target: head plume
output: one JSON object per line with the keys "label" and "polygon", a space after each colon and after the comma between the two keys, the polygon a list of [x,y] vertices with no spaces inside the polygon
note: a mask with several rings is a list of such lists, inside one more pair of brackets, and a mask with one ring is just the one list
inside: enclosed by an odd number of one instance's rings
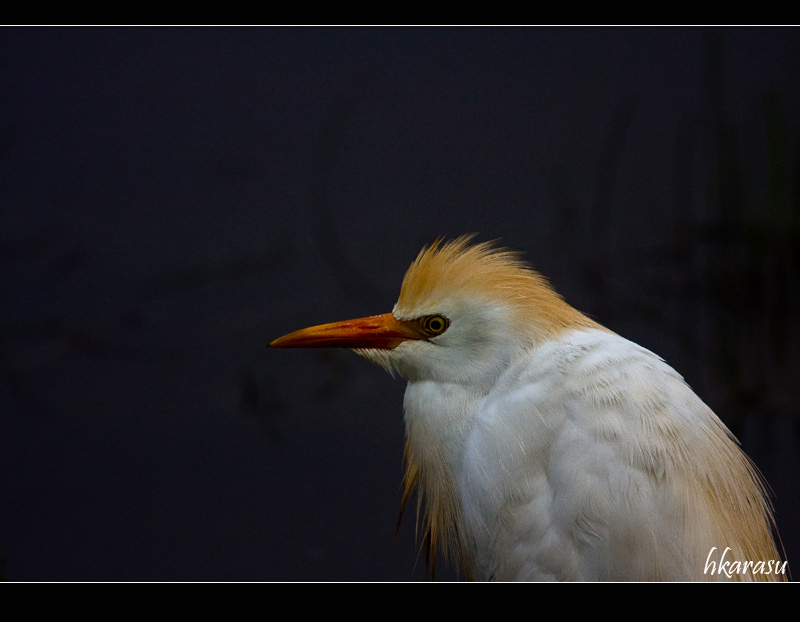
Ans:
{"label": "head plume", "polygon": [[493,242],[472,243],[475,233],[447,241],[441,238],[421,251],[406,273],[394,313],[399,317],[409,318],[419,313],[421,309],[433,309],[443,300],[451,297],[470,296],[496,302],[509,307],[514,318],[533,333],[550,332],[570,327],[596,325],[592,321],[568,305],[552,288],[546,278],[529,266],[518,253],[499,247]]}

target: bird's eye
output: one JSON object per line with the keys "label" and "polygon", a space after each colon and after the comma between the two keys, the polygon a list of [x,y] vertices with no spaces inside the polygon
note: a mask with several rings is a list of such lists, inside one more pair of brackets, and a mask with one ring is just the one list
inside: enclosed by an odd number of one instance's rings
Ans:
{"label": "bird's eye", "polygon": [[448,328],[450,323],[449,319],[441,315],[432,315],[421,318],[421,327],[428,335],[433,336],[440,335]]}

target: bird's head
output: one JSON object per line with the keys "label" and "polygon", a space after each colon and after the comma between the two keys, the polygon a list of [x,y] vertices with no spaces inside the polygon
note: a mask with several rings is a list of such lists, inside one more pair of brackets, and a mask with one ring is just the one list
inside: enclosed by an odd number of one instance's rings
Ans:
{"label": "bird's head", "polygon": [[472,235],[447,242],[438,241],[422,250],[405,275],[398,300],[391,313],[306,328],[280,337],[271,343],[270,347],[339,347],[348,348],[391,371],[411,380],[434,380],[478,385],[492,381],[520,353],[560,331],[576,325],[594,324],[590,320],[568,305],[555,293],[544,278],[524,263],[518,255],[488,243],[471,244]]}

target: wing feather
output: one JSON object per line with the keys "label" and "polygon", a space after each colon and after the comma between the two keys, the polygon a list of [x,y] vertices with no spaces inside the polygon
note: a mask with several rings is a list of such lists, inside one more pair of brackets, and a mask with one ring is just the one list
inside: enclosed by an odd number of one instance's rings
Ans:
{"label": "wing feather", "polygon": [[[761,479],[726,427],[671,367],[649,351],[614,334],[597,330],[580,330],[543,345],[506,373],[486,400],[467,445],[459,485],[462,492],[466,529],[475,539],[477,574],[506,579],[604,580],[697,580],[727,578],[708,572],[708,561],[729,548],[728,560],[780,560],[773,539],[771,512]],[[781,579],[781,575],[760,575],[749,572],[733,577],[744,580]]]}

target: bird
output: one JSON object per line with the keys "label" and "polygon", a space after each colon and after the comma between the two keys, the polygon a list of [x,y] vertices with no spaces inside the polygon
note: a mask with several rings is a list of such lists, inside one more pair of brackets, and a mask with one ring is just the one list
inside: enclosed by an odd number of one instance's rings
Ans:
{"label": "bird", "polygon": [[289,333],[269,343],[272,348],[344,347],[407,381],[403,403],[405,436],[402,508],[416,495],[418,525],[429,565],[433,570],[439,555],[455,566],[459,577],[475,581],[784,581],[788,570],[777,549],[779,540],[766,483],[731,432],[673,368],[653,352],[621,336],[574,308],[518,253],[471,235],[438,239],[422,249],[405,274],[396,304],[390,313],[314,326]]}

